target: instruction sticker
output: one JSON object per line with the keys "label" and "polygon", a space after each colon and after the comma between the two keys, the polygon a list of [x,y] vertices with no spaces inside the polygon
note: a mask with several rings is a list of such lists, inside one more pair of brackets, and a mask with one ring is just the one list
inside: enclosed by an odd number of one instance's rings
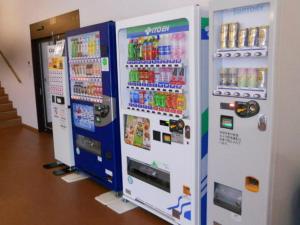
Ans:
{"label": "instruction sticker", "polygon": [[105,72],[109,71],[109,58],[107,57],[102,57],[101,60],[101,70],[103,71],[107,71]]}

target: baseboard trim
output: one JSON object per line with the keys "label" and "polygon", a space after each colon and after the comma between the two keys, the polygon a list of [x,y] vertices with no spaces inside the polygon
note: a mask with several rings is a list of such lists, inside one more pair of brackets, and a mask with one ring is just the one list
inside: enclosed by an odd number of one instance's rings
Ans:
{"label": "baseboard trim", "polygon": [[35,128],[25,124],[22,124],[22,127],[36,133],[39,133],[38,129]]}

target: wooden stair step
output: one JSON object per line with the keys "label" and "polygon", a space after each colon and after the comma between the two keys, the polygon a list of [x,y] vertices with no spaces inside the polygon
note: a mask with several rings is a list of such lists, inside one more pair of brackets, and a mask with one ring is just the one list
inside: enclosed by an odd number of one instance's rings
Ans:
{"label": "wooden stair step", "polygon": [[7,102],[9,103],[4,103],[0,104],[0,112],[11,111],[13,108],[13,106],[11,102]]}
{"label": "wooden stair step", "polygon": [[2,95],[4,96],[0,96],[0,104],[3,103],[8,103],[9,101],[8,95]]}
{"label": "wooden stair step", "polygon": [[0,96],[6,95],[5,92],[4,88],[2,87],[0,87]]}
{"label": "wooden stair step", "polygon": [[21,126],[22,124],[22,122],[21,117],[17,117],[17,118],[10,119],[8,120],[0,121],[0,128],[4,128],[16,126]]}
{"label": "wooden stair step", "polygon": [[17,112],[14,108],[13,110],[2,112],[0,112],[0,121],[10,119],[16,118],[18,117]]}

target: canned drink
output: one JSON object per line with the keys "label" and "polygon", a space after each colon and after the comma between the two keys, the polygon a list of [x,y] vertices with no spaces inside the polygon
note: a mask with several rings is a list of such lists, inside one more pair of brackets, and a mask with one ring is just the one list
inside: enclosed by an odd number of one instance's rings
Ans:
{"label": "canned drink", "polygon": [[221,26],[220,41],[220,48],[223,49],[227,48],[228,34],[228,24],[222,24]]}
{"label": "canned drink", "polygon": [[220,76],[219,85],[224,86],[228,86],[230,82],[229,81],[228,69],[226,68],[222,68],[220,72]]}
{"label": "canned drink", "polygon": [[231,48],[236,48],[237,46],[237,40],[239,27],[239,23],[230,23],[229,26],[229,30],[228,47]]}
{"label": "canned drink", "polygon": [[253,47],[257,46],[258,42],[257,44],[258,40],[258,28],[256,27],[251,28],[249,29],[248,40],[248,45],[249,47]]}
{"label": "canned drink", "polygon": [[239,68],[238,71],[238,82],[237,86],[241,88],[246,87],[247,87],[247,69],[243,68]]}
{"label": "canned drink", "polygon": [[265,47],[267,46],[269,31],[269,26],[263,26],[259,27],[259,33],[258,37],[260,38],[258,38],[259,42],[259,47]]}
{"label": "canned drink", "polygon": [[257,87],[260,88],[264,88],[266,87],[267,77],[267,68],[258,68],[257,71]]}
{"label": "canned drink", "polygon": [[229,85],[229,86],[236,87],[238,84],[238,69],[236,68],[232,68],[228,69]]}
{"label": "canned drink", "polygon": [[256,88],[257,86],[257,69],[255,68],[249,68],[247,74],[247,86],[251,88]]}
{"label": "canned drink", "polygon": [[238,39],[238,48],[242,48],[247,47],[248,31],[248,30],[246,27],[245,29],[241,29],[239,30]]}

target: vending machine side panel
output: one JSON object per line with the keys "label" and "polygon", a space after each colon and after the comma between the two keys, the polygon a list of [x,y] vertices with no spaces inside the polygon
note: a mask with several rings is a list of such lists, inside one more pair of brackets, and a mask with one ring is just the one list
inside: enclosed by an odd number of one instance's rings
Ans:
{"label": "vending machine side panel", "polygon": [[300,22],[300,15],[298,12],[300,1],[292,0],[294,1],[278,1],[277,14],[277,27],[276,34],[277,38],[276,45],[277,47],[275,65],[275,70],[276,76],[274,97],[276,100],[274,104],[274,135],[273,140],[274,170],[272,182],[272,192],[270,204],[270,224],[274,225],[287,224],[298,224],[300,220],[299,208],[300,166],[300,150],[299,152],[300,141],[299,137],[300,131],[299,122],[300,108],[298,104],[298,99],[300,95],[300,91],[299,87],[300,79],[298,75],[300,70],[299,55]]}

